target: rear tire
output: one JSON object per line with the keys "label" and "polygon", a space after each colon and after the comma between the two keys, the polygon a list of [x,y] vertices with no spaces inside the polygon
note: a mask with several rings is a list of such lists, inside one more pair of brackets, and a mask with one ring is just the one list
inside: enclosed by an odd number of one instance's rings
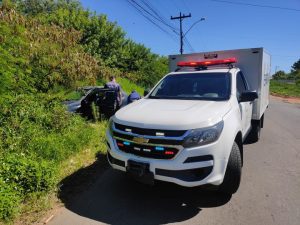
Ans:
{"label": "rear tire", "polygon": [[249,139],[250,143],[254,143],[259,141],[261,132],[261,120],[257,121],[253,121],[252,124],[251,130],[249,134]]}
{"label": "rear tire", "polygon": [[219,187],[219,192],[225,193],[228,194],[234,194],[238,189],[240,184],[241,178],[242,168],[242,164],[240,148],[236,142],[234,142],[230,155],[225,174],[223,182]]}

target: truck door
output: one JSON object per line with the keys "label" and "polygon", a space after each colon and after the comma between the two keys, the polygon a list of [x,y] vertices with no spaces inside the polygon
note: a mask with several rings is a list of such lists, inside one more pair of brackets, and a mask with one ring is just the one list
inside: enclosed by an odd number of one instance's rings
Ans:
{"label": "truck door", "polygon": [[[251,127],[252,108],[252,102],[239,102],[239,106],[241,115],[242,128],[243,138],[245,134],[246,135]],[[246,81],[242,73],[243,72],[238,72],[236,78],[236,84],[237,86],[236,88],[237,94],[238,101],[241,93],[246,91],[249,89]]]}

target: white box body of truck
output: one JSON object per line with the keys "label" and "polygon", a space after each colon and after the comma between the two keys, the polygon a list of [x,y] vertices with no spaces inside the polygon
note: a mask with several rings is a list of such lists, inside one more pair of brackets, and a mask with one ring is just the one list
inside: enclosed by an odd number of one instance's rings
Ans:
{"label": "white box body of truck", "polygon": [[243,73],[250,86],[250,89],[258,92],[258,99],[255,99],[252,114],[252,120],[259,120],[262,116],[266,109],[269,103],[269,86],[271,75],[271,58],[269,54],[262,48],[250,48],[248,49],[244,49],[228,50],[208,52],[203,52],[190,54],[174,55],[169,55],[169,68],[170,72],[174,72],[178,68],[177,63],[181,61],[198,61],[213,60],[229,58],[236,58],[237,62],[235,66],[240,69]]}

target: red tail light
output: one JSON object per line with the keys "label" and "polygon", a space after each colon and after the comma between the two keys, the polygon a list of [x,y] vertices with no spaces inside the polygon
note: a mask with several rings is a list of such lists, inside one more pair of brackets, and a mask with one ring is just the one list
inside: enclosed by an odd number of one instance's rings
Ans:
{"label": "red tail light", "polygon": [[219,65],[226,64],[235,63],[237,62],[236,58],[229,58],[225,59],[218,60],[200,61],[181,61],[177,63],[177,66],[184,67],[193,67],[204,66]]}

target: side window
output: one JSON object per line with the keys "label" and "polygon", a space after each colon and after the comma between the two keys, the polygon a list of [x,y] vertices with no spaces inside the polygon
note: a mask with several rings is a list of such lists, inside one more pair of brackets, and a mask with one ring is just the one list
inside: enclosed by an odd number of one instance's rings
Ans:
{"label": "side window", "polygon": [[165,87],[167,78],[165,78],[156,88],[151,95],[163,95],[165,91]]}
{"label": "side window", "polygon": [[245,91],[247,90],[247,86],[246,86],[244,78],[241,72],[238,72],[237,76],[236,77],[236,86],[237,94],[237,98],[239,98],[240,94]]}

